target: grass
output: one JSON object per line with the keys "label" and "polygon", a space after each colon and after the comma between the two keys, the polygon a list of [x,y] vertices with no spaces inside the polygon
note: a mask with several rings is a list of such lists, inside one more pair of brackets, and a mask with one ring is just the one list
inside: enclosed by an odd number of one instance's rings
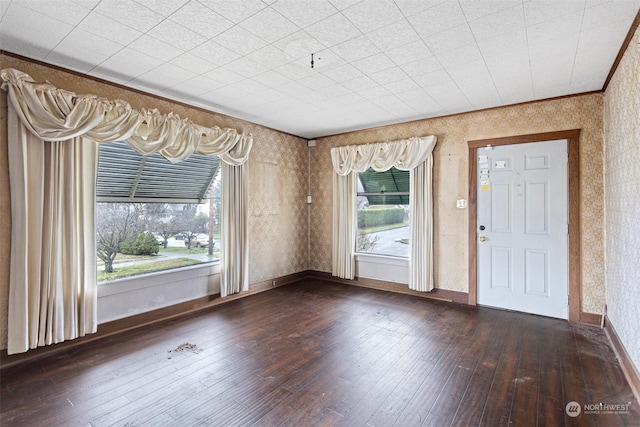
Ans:
{"label": "grass", "polygon": [[383,231],[399,228],[406,227],[410,224],[407,223],[398,223],[394,224],[389,224],[375,227],[361,228],[358,231],[360,235],[373,233]]}
{"label": "grass", "polygon": [[[159,254],[162,254],[164,252],[184,254],[204,254],[208,252],[208,248],[198,248],[192,247],[190,250],[186,247],[168,247],[166,248],[160,248]],[[214,247],[214,253],[219,252],[219,249]]]}
{"label": "grass", "polygon": [[112,280],[137,275],[159,271],[178,268],[202,263],[202,261],[190,258],[176,258],[172,259],[146,263],[142,263],[137,265],[127,266],[115,269],[112,273],[107,273],[100,269],[97,273],[97,279],[99,283],[101,281]]}
{"label": "grass", "polygon": [[[126,262],[146,260],[155,258],[158,256],[150,255],[126,255],[121,253],[117,253],[112,265]],[[97,263],[98,266],[103,266],[104,262],[98,258]]]}

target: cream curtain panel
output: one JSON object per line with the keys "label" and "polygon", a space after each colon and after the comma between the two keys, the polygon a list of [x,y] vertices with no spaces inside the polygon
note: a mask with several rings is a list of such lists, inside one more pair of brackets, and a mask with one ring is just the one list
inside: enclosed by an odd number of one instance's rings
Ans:
{"label": "cream curtain panel", "polygon": [[366,171],[370,167],[379,172],[395,167],[401,170],[409,170],[411,183],[410,190],[410,227],[409,288],[420,291],[430,291],[434,288],[433,271],[432,168],[432,153],[436,143],[436,137],[432,135],[424,137],[414,137],[406,140],[369,144],[335,147],[331,149],[332,162],[334,169],[333,244],[332,275],[352,280],[355,276],[356,206],[357,182],[357,173]]}
{"label": "cream curtain panel", "polygon": [[[123,100],[112,101],[91,95],[80,95],[60,89],[48,83],[38,83],[26,74],[14,69],[4,69],[0,74],[3,89],[8,92],[8,124],[9,168],[12,210],[10,291],[7,353],[12,354],[82,336],[97,330],[96,302],[95,192],[98,152],[97,143],[124,139],[133,149],[143,154],[160,153],[172,162],[183,160],[194,152],[220,156],[224,163],[243,170],[252,146],[252,137],[233,130],[201,126],[173,114],[162,115],[156,110],[136,110]],[[234,227],[226,235],[227,247],[247,249],[246,230]],[[245,280],[247,265],[244,259],[241,263],[227,263],[226,280]],[[245,209],[247,203],[223,205],[223,215],[230,217]],[[246,173],[241,173],[233,183],[246,198]],[[233,289],[238,288],[235,282],[220,285]]]}

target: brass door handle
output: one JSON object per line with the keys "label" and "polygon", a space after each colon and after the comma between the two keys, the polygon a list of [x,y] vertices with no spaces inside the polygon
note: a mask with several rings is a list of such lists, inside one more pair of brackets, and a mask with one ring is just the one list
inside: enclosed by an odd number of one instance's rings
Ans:
{"label": "brass door handle", "polygon": [[482,242],[486,241],[486,237],[484,235],[480,235],[479,237],[479,241]]}

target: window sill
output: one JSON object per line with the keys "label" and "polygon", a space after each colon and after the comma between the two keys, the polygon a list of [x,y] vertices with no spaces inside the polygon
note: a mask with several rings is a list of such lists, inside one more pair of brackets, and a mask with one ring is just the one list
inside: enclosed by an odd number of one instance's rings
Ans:
{"label": "window sill", "polygon": [[356,263],[356,276],[366,278],[398,283],[408,284],[409,272],[409,262],[408,258],[372,254],[356,253],[355,257]]}
{"label": "window sill", "polygon": [[220,292],[220,283],[219,279],[220,267],[219,261],[172,270],[156,272],[142,275],[102,282],[98,285],[98,324],[103,323],[154,310]]}

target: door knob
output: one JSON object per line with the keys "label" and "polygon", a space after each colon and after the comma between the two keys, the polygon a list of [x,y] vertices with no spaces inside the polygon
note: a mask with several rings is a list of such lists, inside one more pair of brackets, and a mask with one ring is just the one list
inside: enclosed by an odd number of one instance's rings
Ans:
{"label": "door knob", "polygon": [[480,235],[479,237],[479,241],[482,242],[483,242],[487,239],[486,238],[484,235]]}

